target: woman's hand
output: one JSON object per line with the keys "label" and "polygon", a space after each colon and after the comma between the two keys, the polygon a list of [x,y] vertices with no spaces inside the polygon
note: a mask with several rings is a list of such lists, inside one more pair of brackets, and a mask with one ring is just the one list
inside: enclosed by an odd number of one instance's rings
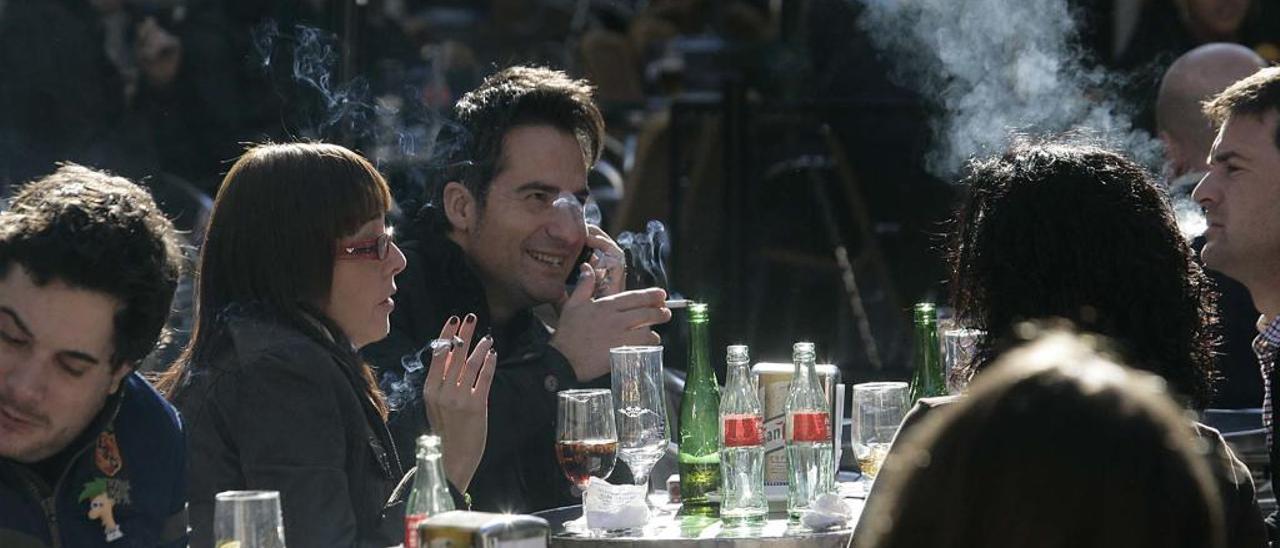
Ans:
{"label": "woman's hand", "polygon": [[427,418],[434,432],[442,438],[443,465],[447,479],[460,491],[465,492],[478,466],[486,445],[488,396],[497,358],[491,337],[486,336],[468,353],[476,322],[475,314],[469,314],[460,322],[456,316],[451,318],[442,329],[439,338],[453,341],[451,346],[433,352],[423,390]]}

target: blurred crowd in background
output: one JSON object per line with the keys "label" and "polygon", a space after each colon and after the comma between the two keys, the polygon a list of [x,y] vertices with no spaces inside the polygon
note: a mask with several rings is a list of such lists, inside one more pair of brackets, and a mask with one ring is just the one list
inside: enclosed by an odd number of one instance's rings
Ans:
{"label": "blurred crowd in background", "polygon": [[[959,187],[926,169],[923,157],[937,143],[929,123],[940,107],[927,100],[932,92],[894,78],[898,58],[879,52],[860,18],[874,6],[907,0],[0,0],[0,186],[8,187],[48,173],[62,160],[103,168],[145,183],[194,245],[222,175],[249,142],[321,140],[347,145],[363,153],[390,179],[403,216],[417,211],[425,191],[447,171],[440,161],[456,138],[447,121],[454,101],[499,67],[534,62],[592,80],[607,118],[610,140],[589,181],[607,231],[643,231],[650,219],[664,222],[672,239],[666,282],[669,292],[708,301],[716,311],[712,347],[748,340],[761,358],[785,362],[792,340],[815,340],[822,359],[839,364],[848,380],[903,377],[911,362],[907,308],[915,300],[943,300],[943,260],[937,249]],[[1088,67],[1103,67],[1123,81],[1120,99],[1138,128],[1154,133],[1154,97],[1165,69],[1179,55],[1205,42],[1239,42],[1273,63],[1280,61],[1280,0],[1065,0],[1075,21],[1074,51]]]}

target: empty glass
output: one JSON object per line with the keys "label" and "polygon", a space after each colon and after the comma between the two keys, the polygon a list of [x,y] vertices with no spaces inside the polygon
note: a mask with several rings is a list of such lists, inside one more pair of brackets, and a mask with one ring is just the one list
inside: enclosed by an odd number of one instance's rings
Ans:
{"label": "empty glass", "polygon": [[984,332],[978,329],[962,328],[951,328],[943,330],[941,340],[945,374],[949,393],[958,394],[963,390],[964,384],[957,373],[958,370],[968,366],[972,360],[978,339]]}
{"label": "empty glass", "polygon": [[606,478],[612,471],[616,462],[618,441],[615,427],[612,399],[609,389],[579,389],[558,392],[557,449],[557,459],[567,478],[584,491],[591,476]]}
{"label": "empty glass", "polygon": [[874,479],[881,467],[900,424],[907,410],[908,400],[908,384],[904,382],[874,382],[853,385],[853,403],[854,413],[852,446],[862,474],[868,479]]}
{"label": "empty glass", "polygon": [[612,371],[611,378],[619,444],[618,449],[619,457],[627,464],[636,485],[646,485],[652,468],[665,453],[669,440],[666,425],[666,413],[662,356],[663,346],[625,346],[612,348],[610,354]]}
{"label": "empty glass", "polygon": [[215,495],[214,544],[216,548],[284,548],[285,544],[278,491],[224,491]]}

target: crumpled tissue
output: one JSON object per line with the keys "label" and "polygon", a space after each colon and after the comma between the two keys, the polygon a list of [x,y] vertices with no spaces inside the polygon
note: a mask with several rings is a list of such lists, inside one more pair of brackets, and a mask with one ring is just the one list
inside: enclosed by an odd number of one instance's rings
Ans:
{"label": "crumpled tissue", "polygon": [[845,527],[853,518],[853,510],[840,496],[834,493],[826,493],[817,497],[811,505],[811,509],[802,516],[801,523],[812,530],[818,531],[836,527]]}
{"label": "crumpled tissue", "polygon": [[646,500],[647,485],[613,485],[600,478],[592,477],[583,496],[584,515],[587,527],[591,529],[623,529],[643,527],[649,521],[649,510]]}

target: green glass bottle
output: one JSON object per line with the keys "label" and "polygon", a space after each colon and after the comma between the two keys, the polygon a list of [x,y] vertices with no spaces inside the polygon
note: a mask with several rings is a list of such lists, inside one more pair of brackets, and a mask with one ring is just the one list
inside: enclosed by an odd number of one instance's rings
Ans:
{"label": "green glass bottle", "polygon": [[914,348],[915,370],[910,385],[910,398],[912,402],[923,398],[947,395],[947,385],[941,359],[941,349],[939,339],[936,307],[933,303],[924,302],[915,304],[913,315],[915,344]]}
{"label": "green glass bottle", "polygon": [[680,514],[718,517],[719,505],[711,500],[709,494],[719,489],[721,483],[719,447],[720,441],[719,406],[720,396],[718,383],[710,361],[708,326],[709,321],[708,308],[704,302],[689,305],[689,360],[681,404],[679,447],[679,466],[682,506]]}

